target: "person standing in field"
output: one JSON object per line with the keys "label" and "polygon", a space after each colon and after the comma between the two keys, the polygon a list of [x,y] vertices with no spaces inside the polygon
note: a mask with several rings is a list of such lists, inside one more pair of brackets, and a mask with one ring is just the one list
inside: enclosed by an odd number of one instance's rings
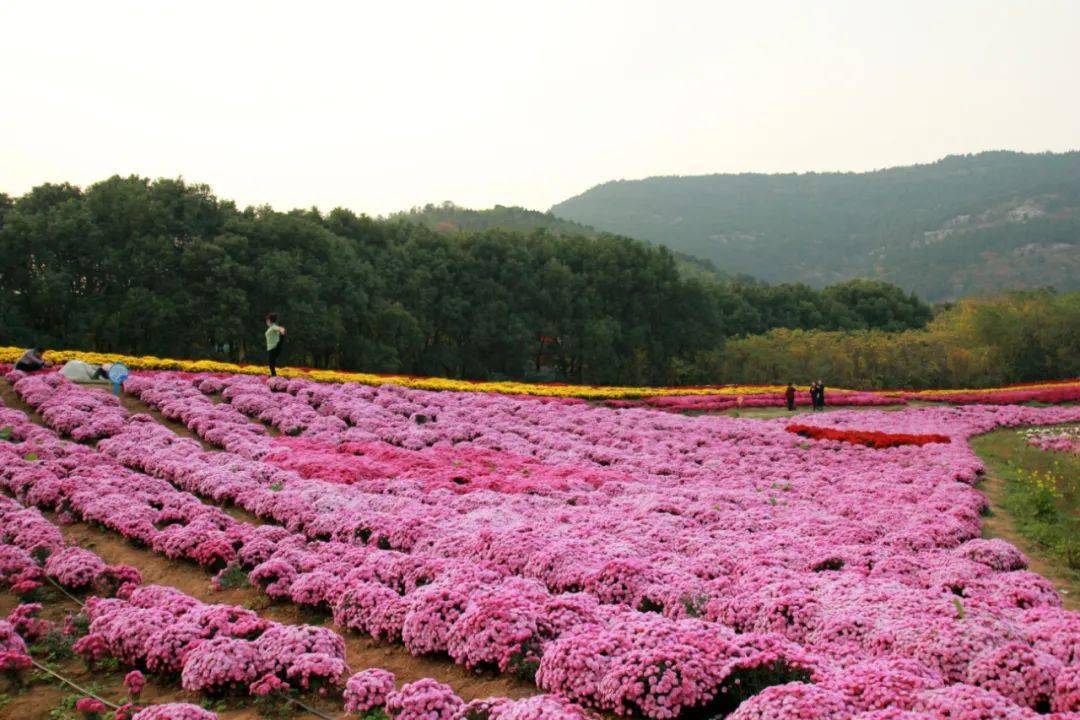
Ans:
{"label": "person standing in field", "polygon": [[271,313],[266,316],[266,324],[267,328],[265,333],[268,357],[269,372],[272,377],[277,375],[276,370],[278,362],[284,343],[286,331],[284,327],[278,325],[278,317],[276,313]]}
{"label": "person standing in field", "polygon": [[817,381],[812,381],[809,390],[812,411],[817,411],[819,408],[819,396],[818,392],[819,388]]}
{"label": "person standing in field", "polygon": [[823,382],[820,378],[816,383],[817,391],[817,408],[819,411],[823,411],[825,406],[825,387]]}
{"label": "person standing in field", "polygon": [[790,381],[785,391],[785,397],[787,409],[789,411],[795,411],[796,390],[793,384]]}

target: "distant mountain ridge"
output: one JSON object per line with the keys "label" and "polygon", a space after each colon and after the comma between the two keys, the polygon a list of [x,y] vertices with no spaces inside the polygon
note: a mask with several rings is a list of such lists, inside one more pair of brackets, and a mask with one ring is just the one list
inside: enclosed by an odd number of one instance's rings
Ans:
{"label": "distant mountain ridge", "polygon": [[930,300],[946,300],[976,293],[1049,286],[1067,290],[1080,289],[1080,152],[1032,154],[998,151],[949,157],[933,163],[859,173],[731,174],[656,177],[603,183],[550,208],[557,217],[653,242],[714,263],[721,272],[748,274],[769,282],[804,282],[817,287],[859,276],[893,282]]}
{"label": "distant mountain ridge", "polygon": [[[594,237],[602,233],[593,227],[547,213],[515,206],[496,205],[492,208],[479,210],[462,207],[450,202],[431,204],[392,214],[389,219],[398,219],[425,225],[441,233],[466,232],[480,232],[493,229],[499,229],[527,233],[540,229],[560,235],[576,235]],[[717,269],[712,263],[672,249],[680,272],[683,276],[714,280],[728,279],[728,275]]]}

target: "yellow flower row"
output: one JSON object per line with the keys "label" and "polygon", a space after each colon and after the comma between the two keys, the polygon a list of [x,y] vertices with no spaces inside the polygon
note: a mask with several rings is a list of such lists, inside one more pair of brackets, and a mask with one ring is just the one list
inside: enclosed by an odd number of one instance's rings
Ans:
{"label": "yellow flower row", "polygon": [[1036,382],[989,388],[963,389],[933,389],[905,391],[909,395],[932,398],[938,396],[956,395],[962,393],[994,393],[1037,390],[1058,387],[1065,387],[1080,384],[1080,380],[1065,382]]}
{"label": "yellow flower row", "polygon": [[[739,395],[782,391],[784,386],[737,386],[666,388],[549,384],[506,381],[471,381],[434,377],[419,377],[400,375],[389,375],[344,371],[291,368],[278,368],[279,375],[291,378],[304,378],[322,382],[352,382],[370,385],[392,384],[418,389],[486,392],[554,397],[571,397],[593,399],[629,399],[662,395]],[[187,360],[163,358],[152,356],[133,356],[69,350],[51,350],[45,353],[45,359],[55,363],[78,360],[94,364],[119,361],[133,369],[234,373],[241,374],[265,374],[266,368],[260,365],[244,365],[206,360]],[[0,362],[13,363],[23,354],[23,348],[0,347]]]}
{"label": "yellow flower row", "polygon": [[[784,385],[752,385],[654,388],[649,387],[547,384],[506,381],[477,382],[435,377],[418,377],[402,375],[385,375],[357,372],[292,368],[280,368],[278,372],[283,377],[308,379],[320,382],[352,382],[374,386],[390,384],[425,390],[444,390],[592,399],[635,399],[645,397],[686,395],[744,395],[783,392]],[[57,364],[75,359],[94,364],[119,361],[133,369],[234,373],[239,374],[265,374],[266,368],[260,365],[244,365],[206,360],[188,360],[161,358],[153,356],[132,356],[68,350],[52,350],[45,354],[46,359]],[[24,349],[0,346],[0,363],[14,363],[22,354]],[[972,391],[977,392],[991,392],[1050,387],[1047,383]],[[920,396],[931,397],[938,394],[965,392],[956,390],[919,391]],[[897,395],[897,392],[879,391],[882,395]]]}

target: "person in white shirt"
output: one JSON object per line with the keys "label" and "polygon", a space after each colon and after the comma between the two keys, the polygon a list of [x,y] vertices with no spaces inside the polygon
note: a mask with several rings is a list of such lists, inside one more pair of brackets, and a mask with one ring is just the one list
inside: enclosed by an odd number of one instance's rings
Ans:
{"label": "person in white shirt", "polygon": [[285,328],[277,324],[278,317],[276,313],[271,313],[266,316],[266,322],[267,328],[265,333],[268,356],[269,371],[271,376],[276,376],[277,363],[283,348],[286,332]]}

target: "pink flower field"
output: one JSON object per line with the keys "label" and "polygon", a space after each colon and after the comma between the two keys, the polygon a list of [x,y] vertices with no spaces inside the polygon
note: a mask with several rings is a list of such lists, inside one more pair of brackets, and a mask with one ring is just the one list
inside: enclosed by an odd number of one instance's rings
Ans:
{"label": "pink flower field", "polygon": [[[444,392],[254,376],[137,371],[124,384],[141,413],[100,389],[74,385],[55,373],[6,375],[24,406],[0,408],[0,587],[22,596],[52,582],[85,599],[88,627],[75,644],[88,663],[114,659],[128,673],[134,702],[148,677],[180,686],[192,703],[202,698],[313,698],[336,705],[338,718],[381,712],[398,720],[561,720],[601,714],[651,718],[763,720],[1019,720],[1080,718],[1080,615],[1063,609],[1060,594],[1013,545],[980,535],[986,499],[975,486],[983,470],[967,439],[996,428],[1080,423],[1080,407],[966,404],[884,410],[863,408],[801,416],[797,433],[786,418],[759,420],[671,412],[711,408],[660,402],[623,407],[488,393]],[[98,527],[168,561],[199,566],[218,589],[240,574],[267,600],[326,618],[325,626],[274,622],[245,607],[203,602],[161,582],[145,584],[138,568],[112,564],[66,540],[60,520]],[[401,681],[384,668],[349,666],[345,642],[351,633],[372,637],[394,652],[436,658],[480,673],[520,677],[536,686],[533,697],[464,698],[444,676]],[[0,626],[0,661],[17,668],[42,627],[28,605]],[[148,704],[133,718],[213,718],[196,704]],[[872,397],[852,396],[851,405],[873,405]]]}

